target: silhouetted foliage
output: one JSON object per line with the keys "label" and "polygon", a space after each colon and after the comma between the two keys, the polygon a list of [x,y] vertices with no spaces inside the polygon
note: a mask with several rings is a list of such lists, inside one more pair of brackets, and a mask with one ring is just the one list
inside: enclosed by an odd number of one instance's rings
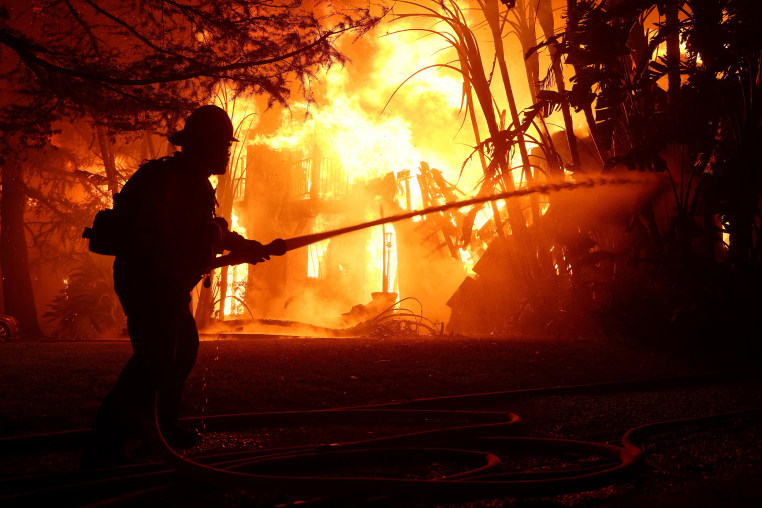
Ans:
{"label": "silhouetted foliage", "polygon": [[48,321],[55,324],[53,335],[57,338],[71,340],[96,338],[107,332],[116,330],[119,334],[126,326],[126,319],[113,289],[111,269],[107,264],[94,262],[87,256],[70,273],[64,288],[59,291],[49,305],[49,310],[42,316]]}
{"label": "silhouetted foliage", "polygon": [[0,19],[0,44],[3,49],[6,90],[12,92],[14,104],[2,109],[3,124],[9,126],[28,117],[28,108],[75,117],[87,114],[106,119],[113,130],[137,130],[145,126],[155,126],[158,120],[149,113],[159,111],[185,111],[209,98],[215,84],[223,80],[239,91],[267,95],[271,101],[285,102],[295,85],[305,85],[318,68],[345,60],[333,44],[339,34],[351,30],[361,33],[377,21],[367,8],[340,8],[319,2],[306,4],[300,0],[270,3],[259,0],[187,1],[34,0],[6,8]]}
{"label": "silhouetted foliage", "polygon": [[[634,246],[632,262],[651,267],[639,283],[624,287],[623,294],[635,295],[647,287],[666,312],[643,314],[662,315],[665,329],[686,337],[718,339],[720,333],[737,335],[758,343],[759,325],[754,322],[750,310],[760,303],[760,197],[762,193],[762,109],[757,105],[762,96],[762,39],[758,25],[762,9],[758,2],[744,0],[710,1],[585,0],[568,4],[573,7],[566,13],[567,31],[543,42],[532,51],[549,45],[558,48],[557,56],[575,67],[572,92],[562,95],[549,90],[538,97],[535,107],[551,110],[566,102],[578,110],[593,104],[596,124],[589,127],[606,156],[608,172],[621,168],[665,174],[672,193],[670,217],[659,217],[654,199],[641,209],[630,225],[644,225],[650,245]],[[616,312],[640,313],[649,306],[634,301]]]}
{"label": "silhouetted foliage", "polygon": [[[42,246],[62,221],[70,223],[79,210],[95,204],[73,201],[65,192],[73,185],[82,185],[102,198],[104,189],[92,187],[93,179],[71,159],[55,176],[39,167],[39,162],[56,150],[50,142],[65,122],[88,121],[96,132],[109,195],[117,191],[121,180],[115,161],[114,139],[117,135],[148,131],[169,132],[186,112],[207,101],[218,83],[225,82],[233,91],[265,95],[270,103],[285,103],[293,89],[309,95],[309,82],[318,69],[346,60],[333,44],[341,33],[362,34],[378,21],[369,4],[340,6],[327,2],[240,0],[205,1],[111,0],[30,0],[0,7],[0,87],[3,91],[0,113],[0,158],[4,183],[23,181],[23,185],[4,185],[2,272],[16,275],[3,278],[5,295],[12,294],[17,298],[5,300],[11,312],[22,316],[22,328],[38,335],[24,234],[24,208],[31,197],[33,222],[25,227]],[[47,224],[40,216],[56,219]]]}

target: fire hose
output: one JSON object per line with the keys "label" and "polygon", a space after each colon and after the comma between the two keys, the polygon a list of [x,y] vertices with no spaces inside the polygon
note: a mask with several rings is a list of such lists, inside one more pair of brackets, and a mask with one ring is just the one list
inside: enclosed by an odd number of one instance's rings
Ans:
{"label": "fire hose", "polygon": [[373,227],[402,221],[425,215],[501,200],[505,200],[537,193],[546,193],[583,188],[589,188],[601,185],[615,185],[638,184],[643,182],[635,179],[619,177],[621,178],[594,178],[573,182],[562,182],[531,186],[526,188],[485,196],[481,196],[459,201],[454,201],[439,205],[385,217],[354,225],[327,231],[309,234],[286,239],[277,239],[263,246],[258,244],[251,254],[252,261],[247,261],[245,254],[237,253],[220,256],[215,261],[215,266],[232,265],[248,262],[255,263],[261,261],[262,255],[282,255],[289,251],[338,236]]}
{"label": "fire hose", "polygon": [[[604,393],[621,389],[634,390],[657,385],[693,384],[711,381],[712,375],[633,382],[580,385],[412,400],[408,403],[338,409],[233,415],[206,417],[213,429],[255,424],[279,426],[303,422],[339,423],[343,425],[365,421],[379,422],[403,418],[419,418],[426,422],[438,418],[468,418],[468,424],[339,444],[313,444],[254,450],[243,450],[222,455],[188,458],[177,453],[166,444],[156,423],[155,406],[146,419],[148,435],[153,451],[174,471],[160,470],[160,464],[129,466],[116,478],[95,475],[58,477],[58,486],[41,487],[33,478],[27,479],[27,486],[8,498],[5,482],[0,481],[0,498],[6,506],[23,505],[31,499],[59,499],[63,492],[78,493],[91,501],[101,488],[113,497],[113,485],[122,485],[117,498],[154,495],[182,478],[190,479],[194,485],[214,485],[251,491],[263,495],[354,496],[424,496],[428,500],[438,499],[447,501],[536,496],[544,497],[599,488],[628,477],[636,471],[642,460],[641,442],[646,435],[691,424],[760,416],[762,410],[757,409],[642,425],[626,432],[620,446],[565,439],[514,437],[520,418],[511,413],[439,409],[431,407],[467,407],[472,402],[510,401],[517,397],[541,394],[581,393]],[[418,479],[365,477],[358,475],[328,477],[320,474],[329,466],[338,463],[356,468],[355,462],[406,463],[421,459],[431,461],[469,461],[467,470],[433,478]],[[584,461],[576,468],[513,472],[501,455],[516,450],[600,457],[602,461]],[[318,472],[312,475],[300,471]]]}
{"label": "fire hose", "polygon": [[[520,419],[514,415],[502,424],[487,423],[416,433],[332,446],[294,448],[262,456],[248,457],[222,465],[204,465],[189,459],[172,450],[162,438],[154,408],[147,421],[150,443],[165,462],[181,475],[222,487],[250,489],[259,492],[300,494],[310,496],[338,496],[342,499],[354,494],[369,498],[403,495],[409,498],[424,498],[428,501],[453,501],[512,497],[547,496],[602,487],[633,473],[641,463],[643,451],[633,443],[636,435],[641,437],[651,431],[678,427],[687,423],[702,422],[761,414],[759,409],[642,425],[629,430],[622,439],[622,446],[568,439],[524,437],[495,435],[494,431],[506,431],[512,423],[519,423]],[[328,464],[358,458],[377,462],[389,457],[414,460],[417,455],[436,460],[478,458],[483,462],[466,471],[434,479],[371,478],[359,476],[326,477],[283,473],[293,468],[308,466],[319,471]],[[524,449],[599,456],[608,458],[610,462],[582,467],[569,471],[507,472],[503,470],[503,461],[489,449],[507,450]],[[457,448],[441,448],[442,438],[447,442],[457,441]],[[247,473],[230,469],[248,467]]]}

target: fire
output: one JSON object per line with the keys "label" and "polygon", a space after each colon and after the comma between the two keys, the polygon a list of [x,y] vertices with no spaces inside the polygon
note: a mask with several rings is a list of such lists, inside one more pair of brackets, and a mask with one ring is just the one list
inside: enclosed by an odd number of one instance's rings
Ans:
{"label": "fire", "polygon": [[[227,290],[223,308],[225,316],[235,316],[242,315],[245,311],[244,303],[246,296],[246,285],[248,277],[248,271],[249,265],[245,264],[228,267],[227,280]],[[231,218],[230,230],[236,232],[243,233],[240,227],[238,216],[234,213]]]}
{"label": "fire", "polygon": [[[307,277],[311,279],[320,279],[326,277],[326,256],[331,239],[327,239],[320,242],[315,243],[308,246],[308,254]],[[314,232],[324,231],[330,227],[323,216],[318,215],[313,228]]]}
{"label": "fire", "polygon": [[[434,37],[421,37],[421,33],[405,31],[417,28],[414,24],[399,22],[394,23],[395,32],[379,38],[376,41],[379,56],[376,60],[375,70],[373,78],[376,85],[363,89],[365,96],[386,91],[390,88],[395,89],[404,82],[404,93],[409,97],[418,98],[439,94],[443,103],[459,108],[462,100],[463,86],[459,77],[442,72],[423,71],[405,83],[413,74],[428,67],[436,60],[440,60],[437,56],[443,49],[443,41]],[[382,95],[383,101],[389,97]]]}
{"label": "fire", "polygon": [[[453,133],[450,126],[457,120],[462,98],[462,84],[458,77],[431,69],[414,77],[395,93],[398,86],[420,70],[428,66],[443,44],[433,38],[421,39],[418,33],[393,34],[375,39],[372,51],[375,55],[361,83],[355,81],[352,74],[343,68],[334,68],[322,75],[324,101],[294,103],[282,115],[281,128],[273,135],[252,137],[253,144],[266,146],[274,150],[288,150],[307,160],[316,149],[324,160],[334,160],[350,186],[406,171],[408,182],[402,176],[398,181],[401,188],[395,198],[400,209],[422,208],[424,204],[416,180],[421,160],[441,169],[449,180],[458,181],[461,177],[461,166],[468,153],[468,147],[453,151]],[[397,240],[394,227],[372,229],[366,238],[365,253],[366,263],[364,285],[366,294],[382,291],[392,292],[396,291]],[[329,249],[328,241],[308,246],[307,279],[322,278]],[[378,215],[376,202],[372,202],[361,215],[353,215],[354,221],[376,219]],[[429,118],[416,115],[416,108],[424,104],[435,104],[436,115]],[[339,197],[328,188],[321,188],[320,198],[327,199]],[[313,231],[322,231],[327,222],[318,214]],[[415,135],[422,125],[426,125],[426,136]],[[404,30],[411,26],[399,24],[397,28]],[[409,50],[414,43],[417,51]]]}
{"label": "fire", "polygon": [[[453,150],[453,135],[450,124],[456,121],[461,105],[462,85],[456,77],[432,70],[418,75],[409,81],[395,94],[397,87],[412,75],[430,65],[432,57],[441,47],[441,42],[431,39],[421,39],[414,33],[399,33],[374,40],[376,57],[362,83],[355,83],[347,69],[334,67],[322,76],[325,100],[318,104],[303,102],[292,105],[290,111],[283,113],[282,127],[274,136],[256,136],[253,142],[267,145],[274,149],[299,148],[306,151],[316,144],[324,156],[338,160],[351,181],[367,180],[405,169],[415,172],[421,160],[447,172],[456,181],[467,150]],[[434,103],[440,117],[423,118],[416,115],[416,106]],[[422,124],[427,126],[425,140],[414,134]],[[448,119],[447,126],[440,125],[444,117]],[[417,51],[409,50],[414,43]]]}
{"label": "fire", "polygon": [[368,294],[376,292],[394,293],[397,281],[396,273],[397,269],[397,258],[396,235],[393,227],[389,226],[383,227],[379,226],[371,229],[366,248],[369,260],[367,269],[366,290]]}
{"label": "fire", "polygon": [[[480,187],[483,171],[473,151],[474,137],[470,128],[456,129],[463,119],[463,77],[447,69],[432,67],[432,63],[453,61],[455,54],[440,37],[422,37],[410,20],[392,25],[395,32],[365,42],[357,49],[347,43],[342,49],[352,59],[346,67],[334,67],[319,75],[319,89],[314,90],[315,101],[291,102],[288,110],[282,112],[278,131],[265,135],[256,132],[255,106],[244,97],[236,97],[236,108],[230,112],[235,126],[242,125],[236,136],[249,148],[265,147],[276,153],[288,154],[287,159],[300,166],[298,193],[300,199],[311,200],[307,221],[313,233],[379,217],[380,194],[373,194],[374,184],[391,182],[397,188],[391,198],[398,211],[417,209],[467,197]],[[397,274],[398,231],[388,226],[371,229],[362,236],[364,255],[335,255],[344,247],[329,240],[308,246],[303,253],[303,281],[317,281],[336,273],[348,281],[353,276],[366,295],[379,292],[398,293],[400,297],[415,296],[402,294]],[[422,251],[428,256],[438,250],[470,272],[487,243],[473,241],[468,250],[454,237],[442,244],[441,236],[423,232],[433,246]],[[456,196],[425,196],[419,185],[423,165],[441,170],[441,177],[464,191]],[[223,315],[230,316],[242,313],[243,290],[248,274],[239,267],[229,271]],[[517,188],[528,185],[518,154],[512,154],[511,176]],[[355,197],[352,212],[322,209],[321,204]],[[475,232],[492,219],[492,209],[485,207],[476,216]],[[457,232],[460,226],[452,216],[446,216],[437,226]],[[326,175],[340,181],[342,185],[332,185]],[[219,96],[228,99],[233,95],[222,91]]]}

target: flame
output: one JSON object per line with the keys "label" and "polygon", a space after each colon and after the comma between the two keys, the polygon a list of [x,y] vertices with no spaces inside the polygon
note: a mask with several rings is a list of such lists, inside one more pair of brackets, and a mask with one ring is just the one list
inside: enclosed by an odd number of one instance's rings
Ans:
{"label": "flame", "polygon": [[[313,279],[320,279],[326,276],[325,270],[326,256],[331,239],[327,239],[307,246],[308,248],[307,277]],[[331,228],[324,216],[317,215],[313,228],[313,232],[317,232],[324,231]]]}
{"label": "flame", "polygon": [[[410,177],[407,185],[398,180],[403,191],[395,196],[401,208],[421,208],[423,203],[416,179],[421,161],[440,169],[449,181],[457,181],[461,176],[461,168],[470,150],[466,145],[454,151],[452,125],[456,125],[461,106],[462,84],[459,77],[435,70],[426,71],[412,78],[395,94],[397,87],[418,71],[430,65],[434,56],[442,47],[442,41],[433,38],[421,39],[416,33],[400,33],[374,39],[372,51],[375,57],[365,62],[370,66],[360,83],[344,68],[334,67],[320,76],[324,86],[322,101],[291,104],[289,111],[283,112],[281,127],[274,135],[252,137],[253,143],[265,145],[274,150],[291,150],[307,160],[316,147],[321,157],[335,162],[350,186],[408,169]],[[366,253],[365,289],[367,293],[380,291],[385,287],[391,293],[396,286],[396,237],[393,227],[386,228],[387,239],[380,227],[371,230],[367,238]],[[319,278],[328,247],[327,241],[308,247],[307,278]],[[367,220],[377,218],[374,208],[369,206],[362,217]],[[334,198],[330,190],[321,188],[321,198]],[[422,124],[426,126],[424,136],[416,136],[413,126],[419,131]],[[411,26],[399,24],[398,28],[403,30]],[[409,50],[414,43],[417,51]],[[346,47],[348,54],[354,49]]]}
{"label": "flame", "polygon": [[388,225],[384,228],[380,226],[372,228],[368,237],[366,248],[368,259],[365,293],[382,292],[385,288],[387,293],[396,292],[397,280],[396,276],[397,264],[396,232],[392,226]]}
{"label": "flame", "polygon": [[[288,110],[282,112],[280,127],[274,134],[256,134],[255,121],[246,113],[256,111],[255,105],[242,96],[235,97],[236,109],[226,108],[240,130],[235,136],[246,144],[263,145],[272,150],[286,151],[304,164],[303,172],[310,177],[300,190],[306,198],[332,199],[343,195],[329,185],[319,185],[319,197],[311,192],[312,165],[319,161],[321,180],[328,170],[339,175],[346,189],[394,174],[399,191],[393,198],[401,209],[421,209],[424,205],[418,182],[422,162],[440,170],[444,178],[468,194],[479,187],[483,172],[473,152],[474,138],[470,128],[457,129],[463,120],[463,85],[461,76],[443,68],[430,68],[434,62],[452,62],[458,58],[440,37],[422,37],[411,21],[394,23],[395,33],[376,38],[366,37],[355,47],[344,41],[342,51],[349,55],[351,63],[344,67],[335,66],[320,73],[313,100],[290,103]],[[385,236],[381,226],[368,231],[363,259],[365,263],[364,288],[366,293],[396,290],[397,240],[394,228],[387,225]],[[369,195],[366,209],[353,211],[351,216],[338,219],[324,215],[319,207],[312,231],[322,231],[353,222],[378,218],[378,200]],[[307,247],[306,279],[320,279],[326,277],[330,239]],[[461,260],[469,274],[487,242],[477,239],[468,248],[459,250]],[[527,185],[519,154],[511,156],[511,177],[517,189]],[[236,283],[246,279],[246,274],[230,269],[227,294],[238,296]],[[476,217],[475,228],[480,230],[492,217],[492,210],[486,206]],[[235,313],[236,299],[226,298],[225,315]],[[357,273],[351,267],[339,266],[338,273]],[[234,94],[221,90],[220,97],[229,98]],[[406,183],[402,170],[408,175]],[[341,224],[327,224],[338,220]]]}
{"label": "flame", "polygon": [[[419,40],[417,35],[404,33],[374,39],[376,57],[362,83],[355,83],[345,68],[333,67],[320,77],[325,84],[324,99],[320,104],[303,102],[292,105],[290,111],[283,113],[281,129],[272,136],[256,136],[255,143],[268,145],[272,149],[301,149],[305,152],[314,145],[318,146],[323,156],[338,160],[349,178],[349,182],[363,181],[406,169],[415,174],[421,160],[441,169],[455,181],[459,177],[461,165],[468,154],[467,148],[453,151],[453,135],[451,126],[456,122],[461,105],[462,84],[454,76],[433,70],[421,74],[407,82],[387,104],[397,88],[405,79],[431,64],[432,56],[441,49],[442,43],[433,39]],[[426,130],[438,133],[432,136],[428,131],[424,140],[414,134],[411,122],[418,128],[428,123]],[[425,103],[427,113],[438,112],[438,117],[420,117],[415,114]],[[409,50],[414,43],[417,51]]]}
{"label": "flame", "polygon": [[[223,303],[223,312],[225,316],[232,317],[243,315],[245,311],[244,303],[246,296],[246,287],[248,280],[248,272],[249,264],[242,264],[228,267],[227,278],[227,288],[225,301]],[[237,214],[234,212],[231,217],[230,231],[242,233]]]}
{"label": "flame", "polygon": [[399,117],[373,119],[370,114],[363,110],[357,99],[344,95],[335,97],[327,108],[320,109],[314,108],[310,109],[305,105],[298,105],[293,108],[301,108],[309,115],[308,120],[298,125],[291,122],[289,118],[284,116],[285,127],[275,136],[267,138],[257,137],[254,143],[264,143],[275,149],[290,148],[301,148],[304,156],[308,156],[307,149],[317,143],[323,156],[340,161],[341,169],[347,174],[349,183],[368,180],[382,176],[391,171],[397,171],[407,168],[415,169],[424,156],[413,146],[409,122]]}
{"label": "flame", "polygon": [[467,249],[459,249],[459,253],[461,257],[461,261],[463,265],[466,270],[467,275],[472,276],[476,275],[473,269],[477,261]]}

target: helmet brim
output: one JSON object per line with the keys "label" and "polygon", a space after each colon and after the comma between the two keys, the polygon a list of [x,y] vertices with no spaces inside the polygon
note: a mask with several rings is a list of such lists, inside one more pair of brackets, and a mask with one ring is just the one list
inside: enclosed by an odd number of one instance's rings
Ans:
{"label": "helmet brim", "polygon": [[[204,140],[193,139],[193,137],[184,129],[183,129],[172,134],[168,137],[169,142],[174,145],[179,146],[186,146],[195,142],[203,142]],[[232,137],[227,141],[234,142],[239,142],[238,138]]]}

